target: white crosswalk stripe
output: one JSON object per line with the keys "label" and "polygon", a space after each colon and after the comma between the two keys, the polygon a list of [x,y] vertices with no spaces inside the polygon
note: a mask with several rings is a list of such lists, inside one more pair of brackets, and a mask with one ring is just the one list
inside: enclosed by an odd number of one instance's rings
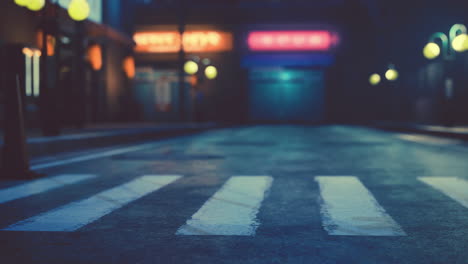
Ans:
{"label": "white crosswalk stripe", "polygon": [[453,177],[420,177],[419,180],[432,187],[440,191],[446,195],[459,203],[468,209],[468,181],[459,178]]}
{"label": "white crosswalk stripe", "polygon": [[176,235],[209,235],[242,236],[251,236],[255,235],[256,230],[259,225],[256,216],[267,191],[270,189],[273,179],[268,176],[237,176],[229,179],[222,188],[209,199],[192,217],[186,224],[179,228]]}
{"label": "white crosswalk stripe", "polygon": [[[269,176],[233,176],[193,214],[190,219],[185,219],[185,224],[181,226],[175,231],[175,235],[184,236],[255,236],[262,219],[258,219],[257,215],[273,183],[273,178]],[[405,231],[386,211],[357,177],[349,176],[318,176],[314,178],[318,185],[321,202],[319,203],[322,226],[330,236],[406,236]],[[1,230],[6,231],[35,231],[58,232],[73,232],[128,204],[160,189],[183,177],[178,175],[145,175],[82,200],[78,200],[13,224]],[[34,195],[95,178],[95,175],[85,174],[66,174],[37,180],[0,190],[0,204]],[[468,180],[452,177],[419,177],[419,181],[443,193],[468,209]]]}
{"label": "white crosswalk stripe", "polygon": [[173,182],[181,177],[176,175],[160,176],[147,175],[138,178],[127,183],[105,191],[86,199],[80,201],[74,202],[56,209],[33,217],[19,222],[3,229],[7,231],[59,231],[66,232],[75,231],[84,226],[89,224],[119,208],[148,194],[158,190],[163,187]]}
{"label": "white crosswalk stripe", "polygon": [[322,201],[321,208],[321,213],[323,222],[323,226],[329,235],[348,236],[405,236],[406,234],[398,224],[385,211],[378,203],[371,193],[367,189],[356,177],[322,177],[314,178],[319,183]]}
{"label": "white crosswalk stripe", "polygon": [[27,183],[0,190],[0,204],[19,199],[38,194],[62,187],[66,185],[74,184],[79,182],[96,177],[95,175],[81,174],[66,174],[53,177],[35,180]]}

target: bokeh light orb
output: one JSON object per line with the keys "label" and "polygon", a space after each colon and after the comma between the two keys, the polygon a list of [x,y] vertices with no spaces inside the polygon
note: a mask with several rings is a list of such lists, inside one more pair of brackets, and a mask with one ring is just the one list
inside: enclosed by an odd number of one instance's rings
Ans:
{"label": "bokeh light orb", "polygon": [[15,3],[20,6],[25,7],[29,4],[30,1],[31,3],[31,0],[15,0]]}
{"label": "bokeh light orb", "polygon": [[206,66],[205,73],[205,77],[206,75],[207,79],[210,79],[211,80],[216,78],[218,74],[218,71],[216,67],[214,66],[208,66],[207,68]]}
{"label": "bokeh light orb", "polygon": [[44,1],[46,0],[29,0],[26,6],[29,10],[34,11],[38,11],[44,8],[46,2]]}
{"label": "bokeh light orb", "polygon": [[440,54],[441,50],[439,46],[435,43],[431,42],[432,43],[428,43],[424,48],[423,53],[424,57],[431,60],[437,58]]}
{"label": "bokeh light orb", "polygon": [[462,52],[466,50],[467,35],[465,34],[460,34],[453,40],[451,44],[453,49],[458,52]]}
{"label": "bokeh light orb", "polygon": [[186,74],[192,75],[197,73],[199,68],[198,64],[196,62],[189,60],[191,61],[187,61],[184,65],[184,70]]}
{"label": "bokeh light orb", "polygon": [[381,81],[381,78],[379,74],[374,73],[374,74],[371,75],[369,79],[369,83],[373,86],[374,86],[378,85]]}
{"label": "bokeh light orb", "polygon": [[394,69],[388,69],[385,74],[386,79],[390,81],[396,81],[398,79],[399,75],[398,71]]}
{"label": "bokeh light orb", "polygon": [[90,8],[89,3],[85,0],[72,0],[69,6],[68,7],[68,13],[71,18],[76,21],[81,21],[85,20],[89,17],[90,13]]}

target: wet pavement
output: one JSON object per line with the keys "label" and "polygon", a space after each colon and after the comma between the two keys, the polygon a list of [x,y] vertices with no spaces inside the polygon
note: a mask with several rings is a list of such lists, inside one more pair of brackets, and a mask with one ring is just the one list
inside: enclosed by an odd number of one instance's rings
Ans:
{"label": "wet pavement", "polygon": [[468,146],[461,141],[413,134],[390,133],[361,127],[337,126],[254,126],[210,131],[191,136],[91,150],[38,159],[33,162],[34,168],[48,174],[48,178],[31,181],[0,181],[0,263],[290,263],[468,263]]}

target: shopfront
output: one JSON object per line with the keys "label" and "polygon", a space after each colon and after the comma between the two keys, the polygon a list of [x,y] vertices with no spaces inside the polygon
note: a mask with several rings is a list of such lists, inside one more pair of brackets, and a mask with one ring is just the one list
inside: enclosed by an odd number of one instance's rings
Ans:
{"label": "shopfront", "polygon": [[[225,83],[232,73],[229,69],[233,64],[231,58],[233,47],[233,34],[226,29],[209,26],[188,25],[182,39],[176,25],[167,25],[165,26],[154,26],[140,27],[134,35],[134,39],[137,44],[135,48],[137,63],[137,74],[135,88],[136,97],[142,111],[142,119],[147,121],[166,122],[175,122],[184,119],[188,121],[211,121],[216,118],[216,108],[224,89],[227,89]],[[179,87],[180,77],[179,73],[180,61],[179,53],[183,44],[185,55],[184,62],[190,61],[195,62],[196,72],[185,75],[185,86],[182,92]],[[214,66],[220,74],[211,80],[205,76],[205,70],[210,66]],[[185,105],[181,108],[181,102]]]}
{"label": "shopfront", "polygon": [[268,26],[260,29],[250,29],[246,36],[246,51],[241,64],[248,69],[249,100],[249,118],[251,122],[292,122],[319,123],[325,119],[325,74],[327,67],[334,63],[333,51],[338,43],[338,35],[331,30],[327,30],[307,27],[287,28]]}

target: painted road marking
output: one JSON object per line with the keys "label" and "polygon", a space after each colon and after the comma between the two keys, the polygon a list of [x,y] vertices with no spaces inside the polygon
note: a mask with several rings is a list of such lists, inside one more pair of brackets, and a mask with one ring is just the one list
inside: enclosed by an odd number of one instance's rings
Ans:
{"label": "painted road marking", "polygon": [[229,179],[218,192],[217,192],[187,221],[185,225],[181,226],[176,233],[178,235],[214,235],[247,236],[254,236],[259,223],[256,217],[262,202],[271,186],[273,179],[268,176],[237,176]]}
{"label": "painted road marking", "polygon": [[127,183],[105,191],[83,200],[71,203],[53,210],[19,222],[10,226],[2,230],[11,231],[55,231],[70,232],[75,231],[84,226],[89,224],[119,208],[148,194],[158,190],[180,178],[182,176],[170,175],[164,176],[149,175],[138,178]]}
{"label": "painted road marking", "polygon": [[378,203],[371,193],[368,190],[357,177],[321,177],[314,178],[319,183],[322,202],[321,207],[322,223],[324,228],[329,235],[344,236],[405,236],[406,234],[398,224],[385,211]]}
{"label": "painted road marking", "polygon": [[31,166],[31,170],[36,170],[66,165],[69,164],[74,163],[91,160],[116,155],[131,152],[147,149],[160,145],[162,143],[152,143],[142,144],[135,146],[116,149],[92,154],[84,155],[72,158],[65,159],[46,163],[43,163]]}
{"label": "painted road marking", "polygon": [[0,190],[0,204],[19,199],[44,192],[64,186],[80,182],[89,179],[96,177],[95,175],[81,174],[65,174],[58,176],[36,180],[16,186]]}
{"label": "painted road marking", "polygon": [[432,187],[435,189],[440,191],[446,195],[459,203],[468,209],[468,181],[459,178],[453,177],[420,177],[419,180]]}
{"label": "painted road marking", "polygon": [[399,133],[398,138],[408,141],[431,144],[436,145],[457,145],[462,143],[462,141],[458,140],[439,137],[434,136],[422,135],[401,134],[400,135]]}

